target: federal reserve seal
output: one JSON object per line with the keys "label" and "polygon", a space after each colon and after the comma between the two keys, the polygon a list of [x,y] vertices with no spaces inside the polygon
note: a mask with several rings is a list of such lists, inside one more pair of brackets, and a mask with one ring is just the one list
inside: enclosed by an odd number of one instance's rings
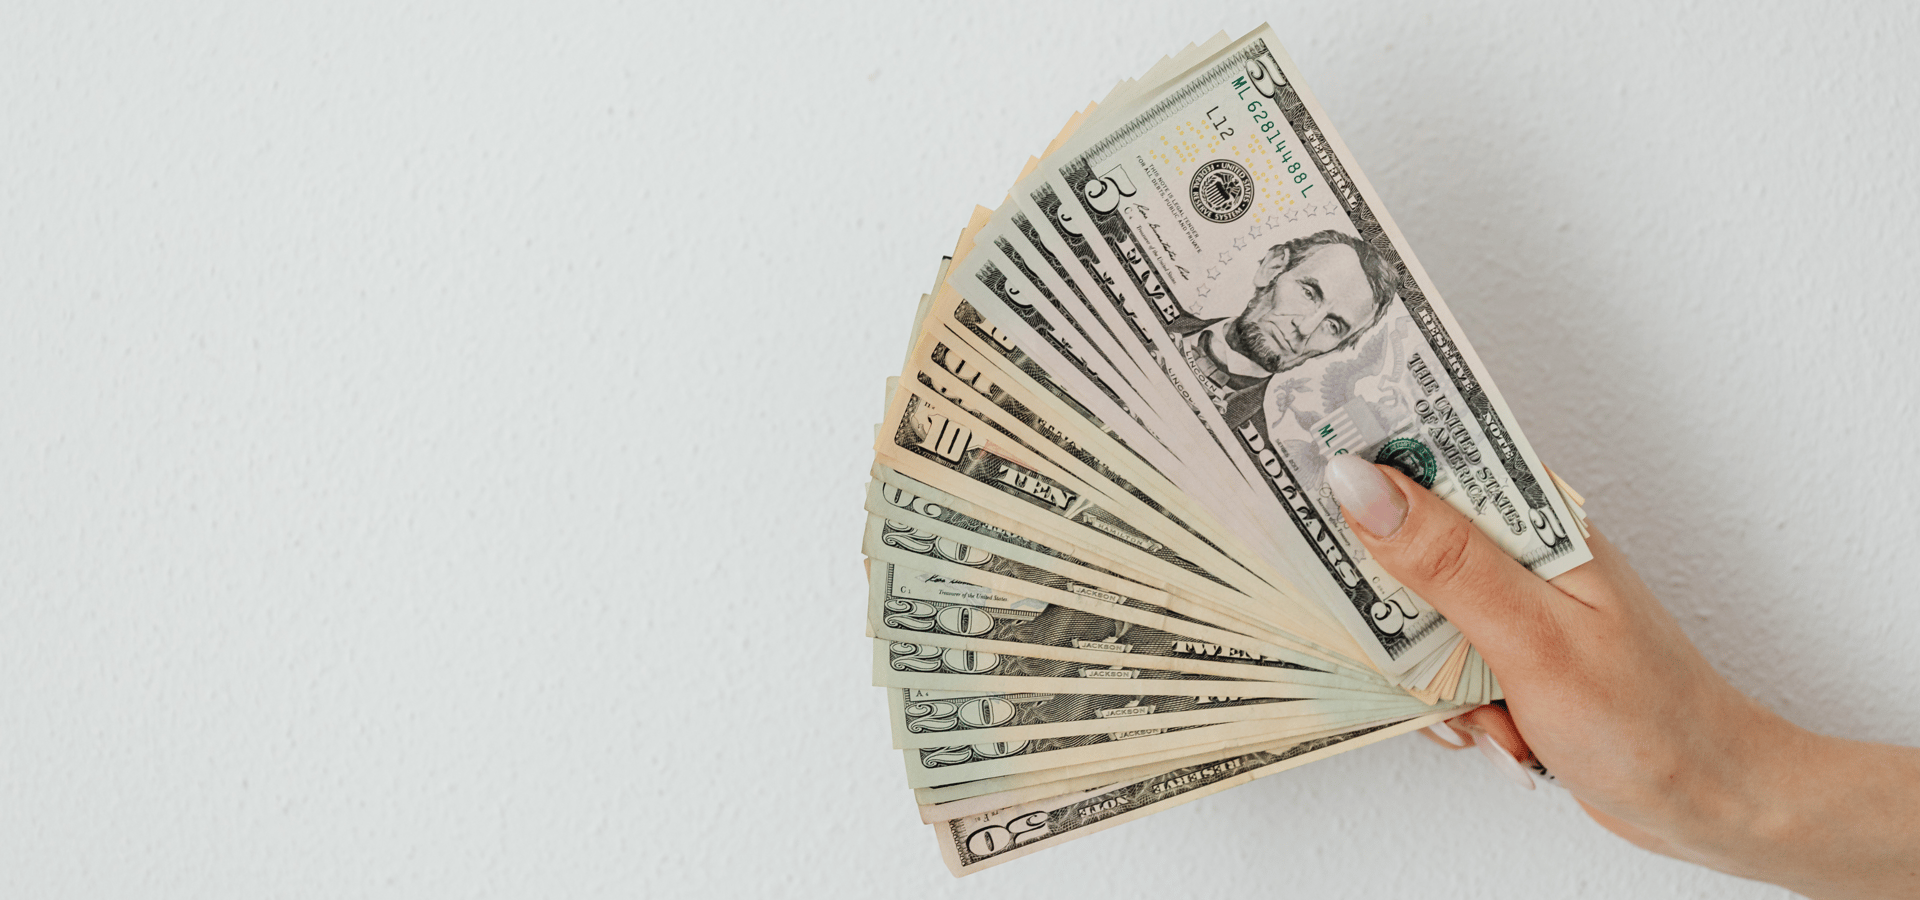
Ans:
{"label": "federal reserve seal", "polygon": [[1434,454],[1427,446],[1415,438],[1403,437],[1387,442],[1375,456],[1374,462],[1392,466],[1425,488],[1432,489],[1437,473],[1437,466]]}
{"label": "federal reserve seal", "polygon": [[1229,223],[1245,215],[1251,207],[1254,197],[1254,182],[1247,169],[1233,160],[1224,158],[1207,162],[1195,172],[1190,183],[1190,202],[1197,213],[1215,223]]}

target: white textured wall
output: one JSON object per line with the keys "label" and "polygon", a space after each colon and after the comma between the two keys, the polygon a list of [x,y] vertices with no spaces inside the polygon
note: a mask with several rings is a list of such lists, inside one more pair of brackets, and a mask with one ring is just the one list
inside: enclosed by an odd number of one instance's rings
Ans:
{"label": "white textured wall", "polygon": [[1544,458],[1569,477],[1727,677],[1802,723],[1837,733],[1920,744],[1920,575],[1915,575],[1920,245],[1920,16],[1903,5],[1619,2],[1576,14],[1528,4],[855,4],[337,4],[323,12],[250,3],[111,8],[63,2],[11,5],[0,42],[0,897],[1062,896],[1753,897],[1780,893],[1643,855],[1583,820],[1568,799],[1516,792],[1478,760],[1405,738],[1247,786],[957,883],[944,873],[889,744],[861,633],[860,494],[883,379],[899,362],[914,301],[975,202],[992,202],[1068,113],[1183,41],[1272,21],[1469,332]]}

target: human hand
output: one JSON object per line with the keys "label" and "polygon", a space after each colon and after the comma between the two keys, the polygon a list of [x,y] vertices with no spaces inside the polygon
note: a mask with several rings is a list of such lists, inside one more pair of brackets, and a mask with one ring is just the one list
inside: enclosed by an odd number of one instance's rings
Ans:
{"label": "human hand", "polygon": [[1595,559],[1547,582],[1504,554],[1457,511],[1395,470],[1343,454],[1330,463],[1327,476],[1357,537],[1385,569],[1462,629],[1500,680],[1508,708],[1481,707],[1458,720],[1464,733],[1482,732],[1520,760],[1536,756],[1599,824],[1647,850],[1825,896],[1914,896],[1920,878],[1920,752],[1822,737],[1798,728],[1736,690],[1713,670],[1615,547],[1597,530],[1587,539]]}

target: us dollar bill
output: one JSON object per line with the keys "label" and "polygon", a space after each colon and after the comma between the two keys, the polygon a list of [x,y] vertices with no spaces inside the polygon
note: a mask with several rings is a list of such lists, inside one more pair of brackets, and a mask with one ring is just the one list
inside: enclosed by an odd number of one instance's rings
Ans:
{"label": "us dollar bill", "polygon": [[1155,535],[1181,554],[1208,568],[1235,573],[1245,569],[1254,581],[1238,579],[1257,590],[1266,587],[1285,595],[1299,595],[1280,573],[1247,565],[1258,560],[1224,526],[1203,510],[1185,505],[1181,491],[1150,468],[1132,465],[1105,434],[1077,432],[1071,423],[1044,415],[1045,398],[1024,397],[999,381],[1000,372],[992,362],[953,342],[951,334],[935,331],[924,335],[908,369],[911,378],[945,404],[970,416],[969,426],[1002,438],[1074,480],[1067,486],[1097,492],[1112,513],[1134,523],[1138,531]]}
{"label": "us dollar bill", "polygon": [[957,818],[979,815],[1051,798],[1119,785],[1163,772],[1258,751],[1283,749],[1302,742],[1329,736],[1351,728],[1244,746],[1204,750],[1177,758],[1158,758],[1122,768],[1036,781],[1018,776],[990,779],[932,788],[915,788],[914,793],[923,823],[930,825]]}
{"label": "us dollar bill", "polygon": [[1466,514],[1503,549],[1546,578],[1591,559],[1572,519],[1457,324],[1271,33],[1264,27],[1097,128],[1085,127],[1015,192],[1020,210],[1044,222],[1077,256],[1093,302],[1109,304],[1114,321],[1128,323],[1146,368],[1166,372],[1197,418],[1249,480],[1264,486],[1263,517],[1272,532],[1289,536],[1286,557],[1315,561],[1322,595],[1382,670],[1401,676],[1458,633],[1440,615],[1384,572],[1348,532],[1321,474],[1331,456],[1348,452],[1400,468]]}
{"label": "us dollar bill", "polygon": [[1048,559],[1030,554],[1002,555],[1019,548],[987,547],[954,536],[874,514],[870,515],[863,550],[874,564],[895,563],[932,576],[983,588],[1016,608],[1057,604],[1172,633],[1184,632],[1227,648],[1220,655],[1231,658],[1272,656],[1306,668],[1315,668],[1307,658],[1259,639],[1211,625],[1153,601],[1174,602],[1174,598],[1142,586],[1132,588],[1103,580],[1083,580],[1075,574],[1093,578],[1093,572],[1075,572],[1066,562],[1047,565]]}
{"label": "us dollar bill", "polygon": [[[957,336],[943,328],[922,333],[906,367],[912,378],[956,407],[965,410],[985,426],[1008,437],[1108,495],[1132,498],[1148,515],[1157,516],[1210,551],[1225,556],[1241,567],[1258,561],[1236,537],[1233,531],[1204,508],[1186,504],[1184,491],[1159,472],[1139,462],[1106,433],[1088,429],[1055,406],[1050,397],[1034,392],[1014,373],[1003,369],[996,360],[962,344]],[[1256,576],[1284,592],[1291,592],[1284,573],[1255,571]]]}
{"label": "us dollar bill", "polygon": [[[1321,709],[1315,702],[1295,699],[1222,696],[1163,696],[1076,694],[1027,694],[992,692],[940,694],[903,688],[887,691],[895,748],[907,749],[1060,738],[1081,735],[1177,728],[1301,715]],[[1418,712],[1408,701],[1386,698],[1352,703],[1373,703],[1383,718],[1397,711]]]}
{"label": "us dollar bill", "polygon": [[1012,775],[942,786],[913,789],[925,824],[1005,809],[1009,807],[1131,781],[1179,768],[1208,764],[1226,758],[1253,752],[1284,750],[1305,741],[1321,739],[1369,725],[1391,724],[1422,713],[1417,713],[1293,736],[1263,743],[1194,749],[1198,751],[1182,756],[1156,754],[1120,768],[1108,768],[1077,774],[1047,772]]}
{"label": "us dollar bill", "polygon": [[[1026,603],[1060,605],[1202,641],[1217,658],[1231,661],[1274,660],[1295,668],[1332,673],[1392,694],[1399,691],[1370,669],[1357,669],[1297,641],[1218,617],[1205,622],[1206,608],[1178,595],[1127,580],[1067,557],[1052,555],[950,524],[957,520],[970,520],[988,528],[994,527],[934,502],[921,506],[933,515],[910,515],[897,511],[871,515],[862,550],[877,563],[890,562],[918,571],[993,591]],[[916,496],[889,490],[898,500],[918,500]]]}
{"label": "us dollar bill", "polygon": [[1135,780],[976,815],[944,821],[935,825],[944,858],[954,875],[961,876],[1242,784],[1349,749],[1421,728],[1444,718],[1437,713],[1392,725],[1367,727],[1279,749],[1250,752],[1205,764],[1180,767]]}
{"label": "us dollar bill", "polygon": [[1183,672],[1256,680],[1297,680],[1297,673],[1314,670],[1269,657],[1239,652],[1214,643],[1067,606],[1043,603],[1032,598],[1010,599],[990,589],[938,575],[910,570],[890,561],[876,560],[869,573],[869,627],[873,637],[964,649],[1109,665],[1125,661]]}
{"label": "us dollar bill", "polygon": [[[1137,521],[1154,523],[1156,531],[1199,543],[1186,543],[1180,550],[1208,559],[1223,558],[1236,565],[1257,556],[1203,511],[1170,502],[1163,505],[1157,497],[1178,496],[1177,491],[1151,471],[1115,472],[1094,452],[1101,440],[1097,436],[1082,442],[1055,429],[1042,430],[1046,424],[1016,399],[980,377],[971,378],[977,394],[961,387],[944,367],[925,366],[914,374],[921,384],[975,417],[975,422],[1014,441],[1109,496],[1122,495],[1138,503],[1124,510]],[[1240,565],[1275,591],[1256,606],[1271,625],[1317,645],[1339,647],[1356,657],[1362,656],[1340,624],[1331,620],[1310,596],[1291,587],[1283,574],[1267,568]],[[1219,601],[1235,606],[1222,609],[1239,619],[1253,602],[1225,595]],[[951,363],[954,357],[940,352],[947,346],[932,335],[932,356]],[[1132,476],[1159,490],[1153,493],[1134,485]],[[1278,596],[1296,597],[1297,603],[1280,603]],[[980,403],[982,396],[994,402]],[[961,371],[974,371],[962,364]]]}
{"label": "us dollar bill", "polygon": [[1379,721],[1369,712],[1312,712],[1301,716],[1165,729],[1135,729],[1107,734],[984,743],[903,751],[911,787],[928,788],[1025,775],[1050,780],[1124,769],[1136,765],[1181,758],[1201,752],[1272,743],[1277,740],[1297,739],[1333,728],[1353,728]]}
{"label": "us dollar bill", "polygon": [[1128,371],[1116,374],[1146,402],[1154,418],[1150,423],[1161,442],[1189,464],[1182,487],[1185,493],[1224,499],[1248,488],[1233,468],[1211,464],[1203,449],[1207,438],[1192,421],[1168,416],[1168,404],[1180,402],[1164,379],[1143,377],[1134,361],[1104,327],[1086,328],[1072,309],[1087,309],[1076,299],[1065,302],[1061,298],[1073,296],[1048,287],[1051,280],[1026,263],[1028,253],[1040,258],[1041,253],[1019,235],[997,236],[983,232],[979,237],[986,243],[963,263],[970,277],[951,280],[962,296],[996,326],[1017,334],[1025,331],[1056,336],[1064,334],[1076,336],[1083,355],[1123,359]]}
{"label": "us dollar bill", "polygon": [[[948,285],[935,295],[927,320],[927,329],[943,329],[957,339],[953,347],[970,349],[980,358],[989,359],[1004,376],[1008,391],[1029,400],[1031,406],[1044,401],[1058,412],[1054,422],[1065,432],[1076,434],[1103,433],[1122,451],[1110,463],[1124,456],[1186,490],[1209,483],[1204,469],[1197,470],[1176,454],[1142,422],[1155,418],[1138,396],[1121,396],[1091,387],[1090,376],[1045,347],[1035,347],[1036,339],[1029,330],[999,328]],[[1225,507],[1232,534],[1244,533],[1252,520],[1237,520],[1238,512],[1230,505]],[[1162,500],[1178,497],[1177,491]]]}
{"label": "us dollar bill", "polygon": [[[1262,720],[1158,730],[1149,729],[1041,740],[1009,741],[903,751],[910,787],[933,788],[1010,778],[1032,783],[1120,769],[1234,747],[1248,746],[1285,738],[1284,725],[1294,720]],[[1264,737],[1268,728],[1277,733]],[[1303,734],[1311,729],[1294,730]]]}
{"label": "us dollar bill", "polygon": [[[969,347],[992,358],[1015,375],[1011,379],[1053,399],[1091,427],[1106,434],[1128,452],[1185,489],[1191,490],[1222,474],[1189,465],[1153,431],[1162,420],[1129,383],[1107,379],[1077,356],[1063,355],[1055,344],[1039,335],[1019,316],[1003,316],[1001,325],[993,323],[948,283],[938,287],[924,321],[931,327],[946,327]],[[955,249],[952,265],[961,265],[973,252],[975,239],[988,211],[979,209]],[[1229,516],[1238,514],[1229,506]]]}
{"label": "us dollar bill", "polygon": [[[1008,221],[991,223],[978,236],[991,245],[967,260],[960,276],[951,279],[965,297],[997,326],[1021,317],[1021,297],[1037,293],[1045,297],[1070,296],[1074,302],[1057,305],[1096,310],[1084,303],[1086,295],[1074,280],[1057,281],[1055,266],[1063,273],[1065,248],[1051,245],[1025,215],[1016,211]],[[1167,379],[1154,369],[1130,384],[1161,416],[1156,425],[1160,438],[1187,465],[1177,496],[1223,515],[1230,537],[1251,536],[1258,542],[1257,523],[1236,500],[1251,488],[1241,472],[1222,456],[1216,441],[1190,416],[1185,415],[1185,401]],[[1088,331],[1109,355],[1137,358],[1127,330],[1102,327]],[[1035,267],[1024,264],[1027,257],[1052,261],[1053,265]],[[1036,303],[1028,307],[1048,316],[1049,305]],[[1292,580],[1293,571],[1282,567],[1282,580]],[[1059,292],[1049,285],[1071,286]]]}
{"label": "us dollar bill", "polygon": [[995,521],[989,511],[978,509],[883,466],[876,466],[866,502],[869,513],[921,536],[888,540],[889,526],[871,521],[863,549],[870,557],[893,560],[914,569],[1079,608],[1101,610],[1104,614],[1320,671],[1339,672],[1361,680],[1385,682],[1372,669],[1350,661],[1365,656],[1350,642],[1340,645],[1351,653],[1335,652],[1294,635],[1219,612],[1217,608],[1178,591],[1152,586],[1150,577],[1113,560],[1090,559],[1060,550]]}
{"label": "us dollar bill", "polygon": [[1103,555],[1130,561],[1165,581],[1217,596],[1223,602],[1251,608],[1256,603],[1246,595],[1272,596],[1279,591],[1212,548],[1198,545],[1186,535],[1144,519],[1132,498],[1107,496],[993,430],[981,426],[973,416],[919,385],[901,382],[896,390],[875,455],[887,466],[976,504],[993,507],[1040,531],[1099,548]]}
{"label": "us dollar bill", "polygon": [[1344,680],[1304,671],[1292,681],[1253,681],[1148,668],[1135,665],[1102,665],[942,647],[936,645],[875,639],[874,644],[874,686],[962,691],[977,690],[1029,693],[1053,692],[1066,693],[1165,695],[1187,696],[1216,694],[1303,699],[1366,699],[1376,694],[1347,687]]}
{"label": "us dollar bill", "polygon": [[[1047,387],[1058,399],[1083,411],[1090,420],[1168,472],[1185,471],[1182,462],[1162,442],[1155,430],[1159,418],[1130,384],[1090,364],[1088,360],[1060,346],[1054,335],[1038,333],[1017,317],[992,326],[949,282],[941,285],[934,294],[927,321],[950,326],[979,340],[981,350],[998,350]],[[956,248],[952,265],[962,265],[974,251],[974,241],[991,211],[978,209]]]}
{"label": "us dollar bill", "polygon": [[[1003,264],[1018,272],[1041,296],[1067,326],[1080,335],[1105,358],[1143,384],[1147,381],[1134,359],[1119,342],[1115,328],[1101,316],[1098,308],[1088,303],[1085,293],[1067,268],[1064,261],[1045,244],[1038,230],[1026,216],[1017,214],[1008,223],[1024,240],[1016,240],[1010,235],[990,234],[983,236],[997,253],[985,266],[994,267]],[[998,296],[987,268],[976,269],[975,280],[988,291]],[[1161,402],[1153,402],[1157,411],[1166,405]]]}

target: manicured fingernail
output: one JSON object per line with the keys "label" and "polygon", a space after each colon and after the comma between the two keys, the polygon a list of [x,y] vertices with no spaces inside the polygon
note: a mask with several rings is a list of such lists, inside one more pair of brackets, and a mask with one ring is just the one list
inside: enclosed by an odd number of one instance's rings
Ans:
{"label": "manicured fingernail", "polygon": [[1326,469],[1325,476],[1337,499],[1357,524],[1377,537],[1390,537],[1404,521],[1408,507],[1406,499],[1399,490],[1377,467],[1354,455],[1342,453],[1331,460]]}
{"label": "manicured fingernail", "polygon": [[1463,749],[1469,745],[1467,739],[1444,722],[1428,725],[1428,731],[1441,741],[1457,749]]}
{"label": "manicured fingernail", "polygon": [[1515,757],[1483,731],[1475,729],[1474,734],[1474,741],[1493,766],[1505,777],[1528,790],[1535,789],[1534,781]]}

